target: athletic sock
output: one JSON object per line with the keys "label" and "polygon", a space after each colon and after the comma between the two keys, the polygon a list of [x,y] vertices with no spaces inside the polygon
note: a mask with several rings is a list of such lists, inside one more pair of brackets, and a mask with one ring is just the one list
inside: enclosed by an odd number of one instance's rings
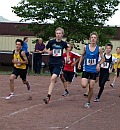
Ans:
{"label": "athletic sock", "polygon": [[49,94],[47,96],[50,100],[51,95]]}
{"label": "athletic sock", "polygon": [[66,89],[65,90],[68,94],[68,90]]}

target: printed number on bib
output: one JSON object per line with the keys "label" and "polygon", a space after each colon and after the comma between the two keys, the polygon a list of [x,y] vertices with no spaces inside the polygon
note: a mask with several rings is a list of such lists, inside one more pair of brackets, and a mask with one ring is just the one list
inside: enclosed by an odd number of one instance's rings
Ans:
{"label": "printed number on bib", "polygon": [[62,54],[61,49],[53,49],[53,56],[58,57],[58,56],[62,56]]}
{"label": "printed number on bib", "polygon": [[105,62],[101,64],[101,68],[109,68],[109,63],[107,62]]}
{"label": "printed number on bib", "polygon": [[93,65],[96,65],[96,59],[87,59],[87,65],[91,65],[89,66]]}

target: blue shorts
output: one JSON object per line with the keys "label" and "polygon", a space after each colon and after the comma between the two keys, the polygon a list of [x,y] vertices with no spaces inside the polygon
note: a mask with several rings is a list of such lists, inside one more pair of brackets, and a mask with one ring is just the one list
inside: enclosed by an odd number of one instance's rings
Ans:
{"label": "blue shorts", "polygon": [[52,77],[53,74],[56,74],[57,76],[58,78],[60,74],[61,74],[62,70],[63,67],[59,65],[49,65],[49,69]]}

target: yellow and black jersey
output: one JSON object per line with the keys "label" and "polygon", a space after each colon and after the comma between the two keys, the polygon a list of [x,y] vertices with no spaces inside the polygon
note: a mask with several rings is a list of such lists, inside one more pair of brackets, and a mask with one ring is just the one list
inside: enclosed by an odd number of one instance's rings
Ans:
{"label": "yellow and black jersey", "polygon": [[[18,61],[24,61],[22,57],[21,58],[21,54],[19,54],[23,51],[19,51],[21,52],[17,54],[16,54],[14,50],[13,55],[13,59],[16,59]],[[17,68],[22,69],[26,69],[26,64],[14,64],[14,67]]]}

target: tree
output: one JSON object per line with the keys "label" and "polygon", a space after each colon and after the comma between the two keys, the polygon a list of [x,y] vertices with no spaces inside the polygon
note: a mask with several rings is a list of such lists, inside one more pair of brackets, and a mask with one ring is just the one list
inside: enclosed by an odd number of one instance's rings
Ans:
{"label": "tree", "polygon": [[[102,45],[106,44],[115,33],[115,29],[113,28],[107,27],[103,27],[106,21],[114,14],[117,9],[118,4],[120,3],[119,0],[21,0],[21,2],[16,6],[12,7],[14,13],[18,15],[17,16],[21,17],[21,21],[28,21],[28,20],[32,21],[31,23],[28,27],[29,30],[34,32],[37,36],[41,36],[47,40],[50,36],[54,36],[54,32],[55,28],[59,26],[64,28],[65,30],[65,36],[67,37],[67,41],[71,40],[84,43],[84,40],[89,38],[89,34],[93,31],[97,31],[99,36],[100,36],[99,40],[101,45]],[[41,26],[41,29],[38,24],[43,24],[47,26]]]}

